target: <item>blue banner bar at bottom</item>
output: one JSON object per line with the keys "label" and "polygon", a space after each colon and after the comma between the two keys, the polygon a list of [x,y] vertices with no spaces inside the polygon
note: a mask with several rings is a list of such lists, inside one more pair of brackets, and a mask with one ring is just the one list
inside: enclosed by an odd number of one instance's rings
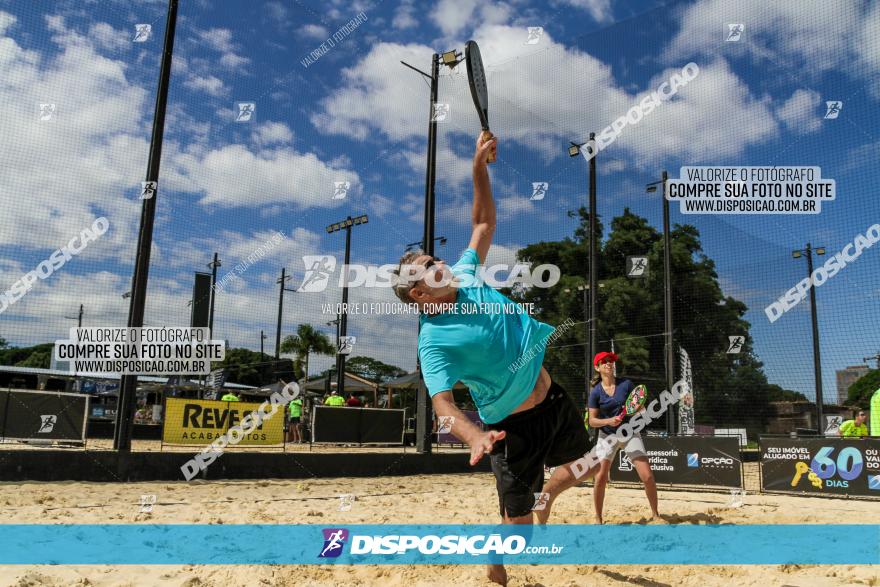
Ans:
{"label": "blue banner bar at bottom", "polygon": [[489,562],[511,564],[639,564],[718,565],[739,564],[880,564],[880,525],[590,525],[505,526],[501,525],[168,525],[143,524],[63,525],[0,525],[0,564],[207,564],[484,564]]}

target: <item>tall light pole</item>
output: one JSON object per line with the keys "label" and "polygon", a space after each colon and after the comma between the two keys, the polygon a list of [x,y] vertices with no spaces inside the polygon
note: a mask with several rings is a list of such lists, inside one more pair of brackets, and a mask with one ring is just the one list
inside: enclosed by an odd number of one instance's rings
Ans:
{"label": "tall light pole", "polygon": [[[405,245],[407,251],[409,251],[416,247],[418,247],[423,250],[426,248],[423,241],[416,241]],[[445,236],[435,237],[434,241],[439,242],[441,246],[446,246],[447,239]]]}
{"label": "tall light pole", "polygon": [[596,327],[597,321],[598,269],[598,247],[596,239],[597,225],[597,196],[596,173],[595,133],[590,133],[588,143],[577,143],[571,142],[568,151],[570,157],[575,157],[581,154],[589,155],[588,206],[589,210],[588,241],[588,270],[589,308],[585,312],[589,333],[587,339],[585,368],[588,381],[591,373],[592,358],[598,348]]}
{"label": "tall light pole", "polygon": [[326,227],[327,234],[343,230],[346,234],[345,247],[345,256],[343,269],[344,275],[341,311],[339,317],[340,322],[337,343],[336,365],[337,371],[337,390],[340,396],[344,396],[344,379],[345,355],[340,352],[340,339],[346,336],[347,330],[348,279],[349,275],[348,266],[350,262],[351,227],[368,223],[367,214],[353,218],[349,216],[343,221],[332,224]]}
{"label": "tall light pole", "polygon": [[80,304],[79,309],[78,315],[76,316],[65,316],[66,319],[74,319],[78,320],[78,328],[82,328],[82,323],[84,311],[84,307],[83,304]]}
{"label": "tall light pole", "polygon": [[[810,287],[810,294],[813,344],[814,372],[816,400],[817,420],[817,433],[821,436],[824,432],[823,403],[823,390],[821,368],[820,349],[815,287]],[[812,248],[810,243],[807,243],[805,249],[792,251],[792,258],[799,258],[805,254],[807,261],[807,266],[808,278],[812,279],[813,269],[812,253],[814,252],[818,255],[825,255],[825,247],[820,247]]]}
{"label": "tall light pole", "polygon": [[213,339],[213,332],[214,312],[216,292],[216,288],[217,268],[223,265],[222,264],[216,251],[213,257],[213,261],[207,265],[211,270],[211,292],[209,300],[209,332],[212,339]]}
{"label": "tall light pole", "polygon": [[[584,335],[585,339],[584,352],[585,378],[584,383],[584,398],[588,397],[590,391],[591,369],[591,362],[589,344],[589,322],[586,318],[586,314],[588,310],[588,298],[589,284],[576,286],[577,291],[582,291],[582,305],[585,316],[584,327]],[[567,293],[574,291],[566,287],[563,291]]]}
{"label": "tall light pole", "polygon": [[285,291],[296,292],[295,289],[285,287],[286,282],[293,276],[286,275],[286,268],[282,267],[281,275],[276,281],[279,285],[279,295],[277,321],[275,347],[275,358],[276,362],[275,369],[278,369],[277,361],[280,360],[281,332],[282,328],[283,300]]}
{"label": "tall light pole", "polygon": [[[170,82],[171,67],[178,6],[178,0],[169,0],[164,40],[154,114],[152,134],[147,167],[146,182],[158,182],[161,158],[167,99]],[[151,197],[143,200],[142,211],[131,291],[132,292],[127,327],[143,327],[143,322],[156,202],[160,190],[157,188]],[[113,449],[129,453],[131,446],[131,433],[133,410],[137,385],[137,375],[123,375],[121,382],[118,407],[115,423]]]}
{"label": "tall light pole", "polygon": [[[646,191],[650,193],[656,192],[658,183],[662,185],[663,227],[664,251],[663,255],[664,263],[664,313],[665,363],[666,385],[667,390],[672,390],[674,377],[674,353],[672,293],[671,264],[671,244],[670,211],[667,196],[668,173],[664,169],[661,176],[661,180],[647,184]],[[675,410],[669,409],[667,413],[667,435],[672,436],[675,432]]]}
{"label": "tall light pole", "polygon": [[263,332],[265,331],[261,330],[260,335],[260,346],[261,360],[265,359],[264,346],[264,341],[269,337]]}
{"label": "tall light pole", "polygon": [[[422,242],[425,254],[434,256],[435,195],[437,128],[437,122],[435,114],[435,105],[438,99],[439,67],[441,63],[452,69],[462,61],[460,52],[454,50],[432,55],[430,75],[403,61],[403,65],[415,71],[430,81],[428,140],[426,166],[424,229]],[[420,374],[417,392],[416,421],[416,449],[418,453],[430,453],[432,441],[432,405],[422,378],[420,365],[417,355],[416,371]]]}

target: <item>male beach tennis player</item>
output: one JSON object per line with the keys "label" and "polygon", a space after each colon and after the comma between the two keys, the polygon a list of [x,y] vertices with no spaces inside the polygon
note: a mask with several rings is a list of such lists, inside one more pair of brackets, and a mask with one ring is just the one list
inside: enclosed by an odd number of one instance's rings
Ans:
{"label": "male beach tennis player", "polygon": [[[472,210],[472,237],[461,259],[451,268],[440,259],[417,252],[406,253],[401,260],[394,292],[405,303],[416,303],[420,309],[419,357],[422,373],[437,417],[453,417],[451,432],[471,447],[471,466],[490,454],[504,524],[533,524],[533,508],[540,524],[546,522],[554,499],[564,490],[579,482],[567,465],[588,453],[588,437],[577,408],[566,392],[542,367],[545,341],[555,330],[552,326],[536,321],[524,312],[505,312],[498,309],[517,304],[475,278],[477,267],[485,262],[495,230],[496,216],[486,159],[496,142],[495,138],[480,139],[473,162],[474,196]],[[468,387],[482,420],[489,426],[484,433],[455,406],[452,390],[458,380]],[[504,565],[488,565],[487,577],[503,586],[508,581]],[[557,467],[545,485],[544,466]],[[537,493],[539,498],[543,509],[535,508]]]}

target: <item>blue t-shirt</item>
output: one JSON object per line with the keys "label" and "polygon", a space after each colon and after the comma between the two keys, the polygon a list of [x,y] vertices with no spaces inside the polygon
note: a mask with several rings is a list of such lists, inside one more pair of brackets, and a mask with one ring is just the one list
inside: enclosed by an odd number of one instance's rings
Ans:
{"label": "blue t-shirt", "polygon": [[422,373],[430,395],[451,390],[458,380],[468,387],[482,420],[487,423],[496,423],[504,419],[530,395],[538,378],[543,361],[546,340],[556,328],[532,319],[521,306],[480,281],[476,274],[480,261],[476,251],[469,247],[450,271],[460,279],[454,310],[431,316],[421,314],[418,348]]}
{"label": "blue t-shirt", "polygon": [[[633,383],[628,379],[624,379],[617,382],[614,394],[609,396],[603,388],[601,381],[591,390],[588,400],[588,408],[599,408],[599,416],[604,419],[616,417],[622,410],[629,394],[635,387]],[[608,434],[614,434],[618,427],[605,425],[599,429]],[[627,422],[630,417],[626,417],[622,422]]]}

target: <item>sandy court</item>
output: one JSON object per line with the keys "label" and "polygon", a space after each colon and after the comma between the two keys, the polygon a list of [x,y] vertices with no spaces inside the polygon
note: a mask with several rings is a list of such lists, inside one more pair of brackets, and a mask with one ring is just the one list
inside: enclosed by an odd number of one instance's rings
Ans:
{"label": "sandy court", "polygon": [[[208,524],[267,523],[340,525],[366,523],[495,523],[497,515],[497,499],[491,474],[474,474],[399,477],[248,481],[118,483],[0,483],[0,512],[5,523],[183,523]],[[0,585],[86,585],[105,586],[148,585],[177,586],[274,585],[293,586],[380,585],[384,586],[491,585],[483,576],[483,566],[365,566],[338,567],[311,565],[281,566],[160,566],[0,566]],[[654,587],[678,585],[796,585],[801,587],[835,585],[880,585],[877,566],[603,566],[552,566],[522,565],[509,567],[510,586],[603,585],[638,585]],[[747,494],[742,507],[730,507],[731,496],[725,493],[668,491],[660,490],[661,511],[677,524],[838,523],[880,524],[880,502]],[[610,487],[606,498],[606,522],[614,524],[646,523],[647,504],[641,489]],[[592,524],[592,489],[578,486],[565,493],[555,505],[551,523]],[[140,513],[141,495],[156,495],[152,513]],[[349,511],[340,511],[340,494],[352,494],[356,497]]]}

